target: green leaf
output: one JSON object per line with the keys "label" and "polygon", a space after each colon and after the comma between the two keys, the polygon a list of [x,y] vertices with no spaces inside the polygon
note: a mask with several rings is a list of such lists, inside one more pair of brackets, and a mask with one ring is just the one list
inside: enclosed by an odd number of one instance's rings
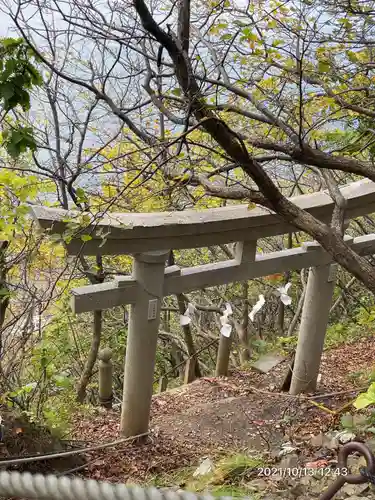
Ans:
{"label": "green leaf", "polygon": [[18,47],[23,44],[23,39],[21,38],[4,38],[0,40],[0,43],[6,48],[13,48]]}
{"label": "green leaf", "polygon": [[353,416],[350,414],[344,414],[341,418],[341,423],[342,427],[346,429],[350,429],[353,428]]}
{"label": "green leaf", "polygon": [[63,239],[61,234],[55,233],[53,234],[51,234],[49,238],[52,242],[59,242],[59,244],[62,240]]}
{"label": "green leaf", "polygon": [[84,242],[86,242],[92,240],[92,236],[88,234],[85,234],[81,236],[81,240]]}
{"label": "green leaf", "polygon": [[86,225],[90,224],[91,220],[91,216],[90,215],[86,213],[87,214],[83,214],[80,218],[80,223],[82,224],[86,224]]}
{"label": "green leaf", "polygon": [[37,384],[35,383],[29,383],[22,387],[21,389],[23,393],[31,393],[35,388]]}
{"label": "green leaf", "polygon": [[13,96],[15,90],[14,85],[13,85],[9,82],[5,82],[1,84],[0,85],[0,97],[7,101],[8,100]]}
{"label": "green leaf", "polygon": [[174,94],[176,96],[180,96],[181,94],[181,90],[180,88],[176,88],[171,91],[173,95]]}
{"label": "green leaf", "polygon": [[339,21],[345,28],[350,29],[354,26],[353,25],[347,18],[340,18]]}
{"label": "green leaf", "polygon": [[348,58],[351,62],[356,63],[358,62],[358,58],[355,52],[351,51],[348,51],[347,54]]}
{"label": "green leaf", "polygon": [[56,386],[57,387],[66,388],[70,387],[71,383],[69,377],[61,375],[56,375],[54,378],[54,382]]}
{"label": "green leaf", "polygon": [[26,67],[27,70],[31,76],[31,83],[37,86],[39,86],[43,83],[43,79],[41,75],[33,65],[27,62]]}
{"label": "green leaf", "polygon": [[1,75],[1,77],[0,77],[2,81],[6,81],[12,73],[14,73],[15,70],[17,66],[17,61],[13,59],[8,59],[10,60],[7,60],[5,65],[5,69]]}
{"label": "green leaf", "polygon": [[375,403],[375,383],[372,383],[367,391],[367,394],[370,399],[372,399]]}
{"label": "green leaf", "polygon": [[76,190],[76,195],[79,202],[85,202],[87,201],[87,197],[85,192],[82,188],[78,187]]}
{"label": "green leaf", "polygon": [[5,288],[1,288],[0,291],[0,298],[9,297],[10,295],[10,294],[9,290]]}
{"label": "green leaf", "polygon": [[375,401],[369,397],[366,393],[363,393],[358,396],[354,403],[355,408],[359,409],[363,409],[369,406],[370,405],[375,403]]}
{"label": "green leaf", "polygon": [[318,64],[318,71],[321,73],[325,73],[329,72],[330,68],[330,65],[328,61],[319,61]]}
{"label": "green leaf", "polygon": [[222,30],[227,28],[228,26],[228,24],[226,23],[217,23],[219,24],[215,24],[209,31],[213,34],[219,34]]}
{"label": "green leaf", "polygon": [[8,130],[6,134],[3,133],[3,139],[5,135],[5,138],[4,145],[9,155],[16,158],[22,153],[29,149],[35,152],[36,148],[36,144],[32,134],[32,129],[27,127],[20,127],[14,129]]}
{"label": "green leaf", "polygon": [[16,106],[18,104],[22,107],[24,111],[28,111],[30,108],[30,95],[25,90],[21,89],[13,96],[14,100],[13,102],[11,101],[10,100],[9,105],[10,103],[12,108]]}
{"label": "green leaf", "polygon": [[[9,111],[19,106],[25,111],[30,110],[30,98],[29,89],[42,83],[42,77],[33,63],[37,61],[36,55],[27,45],[22,38],[4,38],[0,40],[0,100],[5,111]],[[28,150],[35,151],[36,147],[32,128],[28,127],[22,127],[7,117],[3,122],[2,138],[4,146],[7,152],[11,157],[16,158],[21,154]]]}

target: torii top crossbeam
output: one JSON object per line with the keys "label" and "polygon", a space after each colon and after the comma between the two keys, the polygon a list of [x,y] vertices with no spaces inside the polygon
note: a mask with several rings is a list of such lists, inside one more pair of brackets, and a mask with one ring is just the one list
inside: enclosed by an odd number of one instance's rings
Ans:
{"label": "torii top crossbeam", "polygon": [[[158,250],[194,248],[239,241],[256,240],[260,238],[283,234],[296,229],[283,221],[273,212],[260,208],[249,210],[248,205],[231,205],[226,207],[202,210],[187,210],[182,212],[136,213],[108,213],[102,216],[97,213],[79,234],[89,234],[93,239],[84,243],[79,236],[71,240],[67,245],[68,252],[73,255],[81,254],[92,255],[111,255],[130,254]],[[346,216],[348,219],[375,211],[375,182],[364,180],[344,186],[341,191],[347,202]],[[40,225],[44,229],[52,229],[52,232],[62,234],[67,228],[68,220],[76,218],[83,214],[72,211],[36,206],[30,209]],[[290,199],[298,206],[304,209],[322,221],[329,222],[334,206],[332,199],[325,191],[312,194],[298,196]]]}

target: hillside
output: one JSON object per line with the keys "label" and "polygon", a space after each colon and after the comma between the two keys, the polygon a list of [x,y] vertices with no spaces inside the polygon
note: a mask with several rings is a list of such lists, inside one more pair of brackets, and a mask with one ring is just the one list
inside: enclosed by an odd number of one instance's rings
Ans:
{"label": "hillside", "polygon": [[[294,397],[278,392],[276,386],[286,368],[281,365],[266,376],[251,370],[233,372],[230,377],[200,379],[191,384],[154,396],[152,404],[151,433],[146,443],[138,445],[121,445],[116,449],[97,452],[88,456],[89,463],[85,477],[144,484],[154,483],[177,487],[185,487],[188,481],[185,476],[191,474],[206,456],[217,462],[224,457],[240,455],[256,456],[269,465],[278,463],[277,457],[288,442],[297,449],[298,464],[302,466],[323,456],[325,460],[335,460],[337,449],[326,449],[319,434],[321,430],[328,437],[333,430],[341,429],[340,416],[354,408],[349,404],[346,410],[333,413],[351,401],[372,369],[375,356],[375,340],[372,336],[325,352],[321,372],[322,377],[317,395]],[[118,409],[109,411],[100,410],[94,419],[76,421],[75,433],[78,440],[95,443],[115,440],[118,436],[120,413]],[[252,469],[244,474],[242,470],[240,494],[246,492],[246,488],[257,475]],[[208,487],[203,481],[204,488],[220,490],[223,486],[215,484]],[[330,478],[320,483],[321,490]],[[296,478],[289,478],[289,482],[297,484]],[[203,485],[191,483],[190,486],[199,488]],[[315,403],[322,403],[323,408],[317,407]],[[233,481],[238,487],[238,477]],[[230,481],[225,487],[231,489]],[[280,488],[285,492],[279,483],[276,489]],[[292,498],[304,498],[298,495]]]}

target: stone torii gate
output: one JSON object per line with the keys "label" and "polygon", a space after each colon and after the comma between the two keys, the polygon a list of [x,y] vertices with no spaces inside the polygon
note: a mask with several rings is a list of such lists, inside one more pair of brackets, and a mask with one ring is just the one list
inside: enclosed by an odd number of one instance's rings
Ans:
{"label": "stone torii gate", "polygon": [[[126,353],[121,424],[121,433],[126,436],[138,435],[148,430],[161,304],[162,297],[288,271],[310,268],[290,392],[294,394],[315,388],[328,320],[335,279],[331,256],[315,242],[306,243],[297,248],[261,254],[256,253],[258,239],[297,231],[294,227],[281,220],[276,214],[261,208],[249,210],[247,205],[232,205],[227,207],[197,211],[171,212],[140,214],[109,214],[94,218],[66,244],[69,255],[110,255],[129,254],[134,256],[132,276],[119,276],[110,282],[72,289],[72,307],[75,314],[130,304],[130,315]],[[184,268],[176,266],[166,267],[169,250],[201,247],[237,242],[235,258],[227,261]],[[347,201],[346,219],[352,218],[375,212],[375,182],[360,181],[341,188],[341,192]],[[71,220],[82,215],[77,212],[34,206],[31,211],[41,227],[51,233],[64,234]],[[293,202],[324,222],[330,222],[334,205],[328,193],[320,192],[291,198]],[[354,238],[344,237],[361,256],[375,253],[375,234]],[[81,238],[84,233],[92,238],[84,243]]]}

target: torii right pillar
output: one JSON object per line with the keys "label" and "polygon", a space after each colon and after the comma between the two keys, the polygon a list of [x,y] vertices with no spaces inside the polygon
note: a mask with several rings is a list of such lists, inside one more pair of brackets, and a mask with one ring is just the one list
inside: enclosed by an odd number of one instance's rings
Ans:
{"label": "torii right pillar", "polygon": [[324,265],[310,268],[302,314],[300,329],[290,389],[290,394],[295,395],[305,392],[312,392],[316,389],[322,353],[323,353],[324,343],[335,284],[337,264],[326,264]]}

